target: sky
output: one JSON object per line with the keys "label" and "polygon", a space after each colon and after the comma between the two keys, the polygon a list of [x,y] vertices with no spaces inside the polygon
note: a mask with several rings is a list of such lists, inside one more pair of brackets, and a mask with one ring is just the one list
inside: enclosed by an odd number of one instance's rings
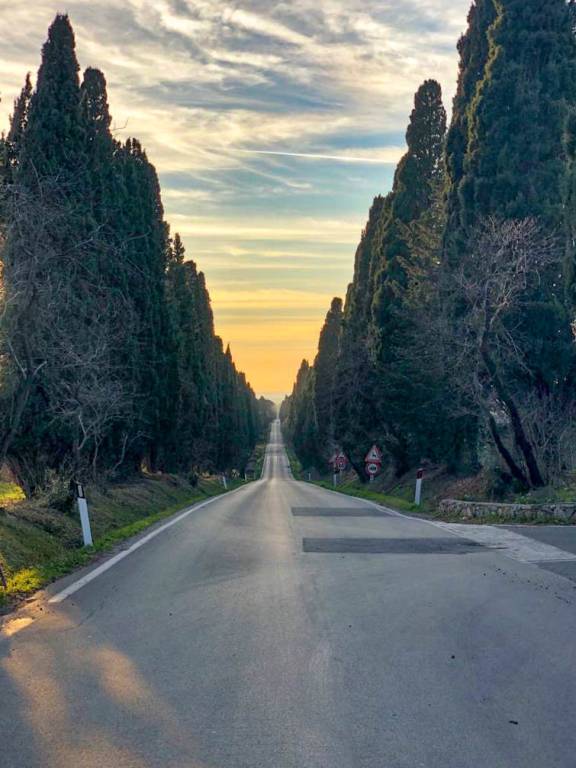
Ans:
{"label": "sky", "polygon": [[390,190],[395,166],[404,151],[404,136],[416,88],[429,76],[440,80],[449,111],[457,75],[456,43],[465,26],[470,0],[247,0],[69,0],[65,5],[48,0],[0,0],[0,125],[4,128],[27,71],[36,72],[47,29],[56,12],[68,12],[74,27],[80,66],[101,68],[106,75],[116,137],[138,136],[158,170],[168,222],[183,237],[188,254],[206,274],[218,332],[258,393],[277,397],[290,391],[302,358],[314,359],[319,331],[333,295],[343,297],[352,275],[354,254],[373,197]]}

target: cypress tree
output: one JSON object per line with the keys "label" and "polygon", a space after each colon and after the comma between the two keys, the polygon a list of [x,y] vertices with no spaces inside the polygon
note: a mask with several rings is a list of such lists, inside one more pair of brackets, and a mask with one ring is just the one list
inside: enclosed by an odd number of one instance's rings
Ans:
{"label": "cypress tree", "polygon": [[307,360],[303,360],[298,372],[291,396],[285,408],[285,427],[287,435],[301,464],[306,468],[317,466],[324,469],[319,458],[318,431],[318,426],[315,407],[315,378],[314,369]]}
{"label": "cypress tree", "polygon": [[314,398],[318,428],[318,443],[320,451],[324,453],[329,452],[333,439],[333,404],[336,369],[340,346],[340,339],[343,317],[341,298],[334,298],[320,334],[317,354],[314,362],[315,380]]}
{"label": "cypress tree", "polygon": [[44,179],[58,176],[61,186],[65,186],[68,192],[81,191],[85,181],[83,177],[86,167],[84,125],[79,107],[80,101],[79,67],[75,52],[74,34],[67,15],[57,15],[49,29],[47,42],[43,46],[42,61],[38,74],[36,88],[30,100],[27,128],[23,137],[18,182],[33,185]]}
{"label": "cypress tree", "polygon": [[469,110],[480,83],[484,77],[489,51],[488,31],[496,19],[496,8],[493,0],[475,0],[469,12],[467,32],[462,36],[458,44],[460,59],[457,89],[453,103],[452,120],[446,139],[446,167],[448,183],[446,198],[446,209],[447,223],[444,247],[446,258],[455,258],[459,247],[463,247],[462,236],[459,228],[461,200],[458,193],[464,172],[464,163],[468,148],[469,132]]}
{"label": "cypress tree", "polygon": [[173,463],[176,468],[187,471],[191,469],[206,470],[214,467],[216,462],[218,421],[215,382],[216,372],[214,367],[216,351],[212,314],[203,275],[198,273],[196,265],[192,260],[185,261],[185,249],[180,237],[177,233],[173,240],[167,273],[167,293],[176,348],[178,375],[177,403],[172,444]]}
{"label": "cypress tree", "polygon": [[482,218],[494,214],[504,218],[536,217],[554,230],[564,227],[567,192],[567,169],[569,157],[566,136],[571,107],[576,101],[576,75],[575,42],[571,29],[568,9],[564,0],[551,0],[544,5],[538,0],[499,0],[496,4],[496,18],[488,30],[489,52],[484,73],[469,108],[469,139],[459,191],[462,201],[461,227],[468,231]]}
{"label": "cypress tree", "polygon": [[176,380],[174,349],[165,291],[165,276],[168,262],[169,246],[168,228],[164,216],[157,175],[140,143],[135,139],[128,139],[126,143],[116,151],[116,163],[122,178],[122,194],[120,235],[127,267],[131,276],[129,289],[138,325],[137,347],[138,353],[134,371],[135,389],[142,401],[142,406],[139,410],[141,439],[135,461],[145,460],[152,469],[162,468],[163,460],[163,440],[169,434],[173,416],[172,410],[176,400],[174,390]]}
{"label": "cypress tree", "polygon": [[415,330],[409,296],[411,281],[416,275],[422,280],[423,267],[417,254],[412,253],[411,229],[426,216],[433,207],[440,191],[444,175],[443,156],[446,125],[446,113],[442,103],[440,84],[429,79],[418,89],[406,136],[408,150],[398,165],[386,216],[381,222],[378,249],[379,268],[374,278],[375,287],[370,322],[370,344],[378,378],[375,420],[381,428],[380,444],[386,441],[395,460],[398,472],[406,471],[410,464],[410,437],[407,418],[416,406],[412,379],[403,365],[406,351],[414,341]]}
{"label": "cypress tree", "polygon": [[341,338],[334,393],[333,411],[335,439],[348,455],[352,464],[361,478],[367,479],[364,474],[364,458],[370,442],[374,442],[378,436],[376,418],[376,392],[378,384],[368,345],[369,324],[373,292],[375,266],[377,262],[377,248],[381,223],[387,215],[391,202],[391,195],[376,197],[370,210],[369,218],[356,253],[353,280],[348,288],[343,315]]}
{"label": "cypress tree", "polygon": [[382,220],[378,248],[378,265],[375,277],[375,293],[371,309],[373,330],[377,337],[378,354],[379,360],[385,360],[387,339],[393,336],[388,326],[393,320],[391,315],[401,310],[402,296],[408,287],[411,255],[409,239],[409,226],[415,223],[429,211],[433,204],[443,179],[443,165],[442,160],[446,127],[446,115],[442,102],[440,85],[435,81],[429,80],[422,85],[415,96],[415,104],[406,135],[408,150],[398,165],[386,215]]}
{"label": "cypress tree", "polygon": [[[118,207],[121,203],[121,188],[114,164],[115,144],[111,131],[112,118],[109,110],[106,81],[102,72],[97,69],[89,68],[85,70],[81,86],[80,97],[81,110],[84,126],[89,179],[89,190],[92,217],[104,231],[104,237],[115,247],[119,247],[117,228],[114,224],[119,212]],[[115,272],[121,267],[120,259],[116,259]]]}
{"label": "cypress tree", "polygon": [[[21,298],[11,306],[7,323],[11,325],[14,347],[21,358],[27,360],[27,373],[21,377],[16,396],[18,401],[22,391],[28,391],[27,402],[17,435],[6,433],[3,450],[16,475],[28,490],[43,482],[49,469],[58,470],[71,459],[80,440],[78,425],[54,417],[53,409],[61,408],[57,394],[74,390],[77,371],[59,359],[58,348],[71,354],[74,348],[82,349],[87,325],[93,321],[94,250],[91,245],[86,173],[87,161],[84,126],[79,107],[80,90],[74,36],[67,16],[58,15],[51,26],[44,46],[35,92],[30,96],[28,81],[19,101],[17,119],[12,129],[19,157],[12,159],[14,181],[8,202],[8,216],[14,220],[25,208],[29,226],[13,228],[8,237],[4,251],[4,277],[6,290]],[[34,310],[26,305],[26,292],[36,296]],[[50,308],[56,300],[58,312],[48,321]],[[55,294],[59,285],[63,292],[60,302]]]}
{"label": "cypress tree", "polygon": [[26,76],[25,84],[19,96],[14,103],[14,110],[10,119],[10,128],[3,142],[3,174],[4,182],[8,184],[13,183],[17,170],[21,148],[22,140],[27,127],[30,102],[32,94],[32,86],[30,72]]}

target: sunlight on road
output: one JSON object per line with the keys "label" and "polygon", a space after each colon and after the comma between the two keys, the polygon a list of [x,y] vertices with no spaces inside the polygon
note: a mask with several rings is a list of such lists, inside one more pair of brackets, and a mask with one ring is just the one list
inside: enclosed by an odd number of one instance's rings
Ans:
{"label": "sunlight on road", "polygon": [[[164,764],[171,768],[215,768],[195,758],[196,746],[189,733],[189,728],[168,705],[159,698],[129,656],[119,650],[90,637],[79,625],[63,612],[54,612],[35,624],[33,637],[23,637],[17,652],[11,652],[2,661],[0,667],[6,678],[8,687],[13,687],[20,705],[13,713],[13,720],[29,735],[27,749],[33,751],[38,765],[48,768],[82,765],[88,768],[142,768],[159,765],[158,759],[125,746],[127,717],[137,729],[155,733],[158,746],[169,745]],[[12,621],[4,635],[9,637],[33,623],[31,618]],[[59,644],[58,638],[78,631],[78,641],[73,645],[68,642]],[[67,742],[60,741],[62,733],[68,734]]]}

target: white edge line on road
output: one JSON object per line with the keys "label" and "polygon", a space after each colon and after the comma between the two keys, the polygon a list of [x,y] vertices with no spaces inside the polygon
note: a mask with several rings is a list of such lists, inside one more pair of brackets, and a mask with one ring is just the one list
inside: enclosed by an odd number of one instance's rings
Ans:
{"label": "white edge line on road", "polygon": [[64,589],[47,600],[49,604],[59,604],[78,591],[122,560],[165,531],[183,520],[190,515],[213,503],[250,486],[249,484],[224,494],[220,494],[187,509],[176,517],[136,541],[131,546],[115,555]]}

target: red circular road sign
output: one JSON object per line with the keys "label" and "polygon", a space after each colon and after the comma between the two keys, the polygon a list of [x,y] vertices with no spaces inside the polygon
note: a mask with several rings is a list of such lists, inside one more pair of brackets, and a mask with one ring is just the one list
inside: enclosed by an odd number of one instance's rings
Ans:
{"label": "red circular road sign", "polygon": [[366,470],[369,475],[375,476],[380,470],[381,466],[375,462],[371,462],[366,465]]}

